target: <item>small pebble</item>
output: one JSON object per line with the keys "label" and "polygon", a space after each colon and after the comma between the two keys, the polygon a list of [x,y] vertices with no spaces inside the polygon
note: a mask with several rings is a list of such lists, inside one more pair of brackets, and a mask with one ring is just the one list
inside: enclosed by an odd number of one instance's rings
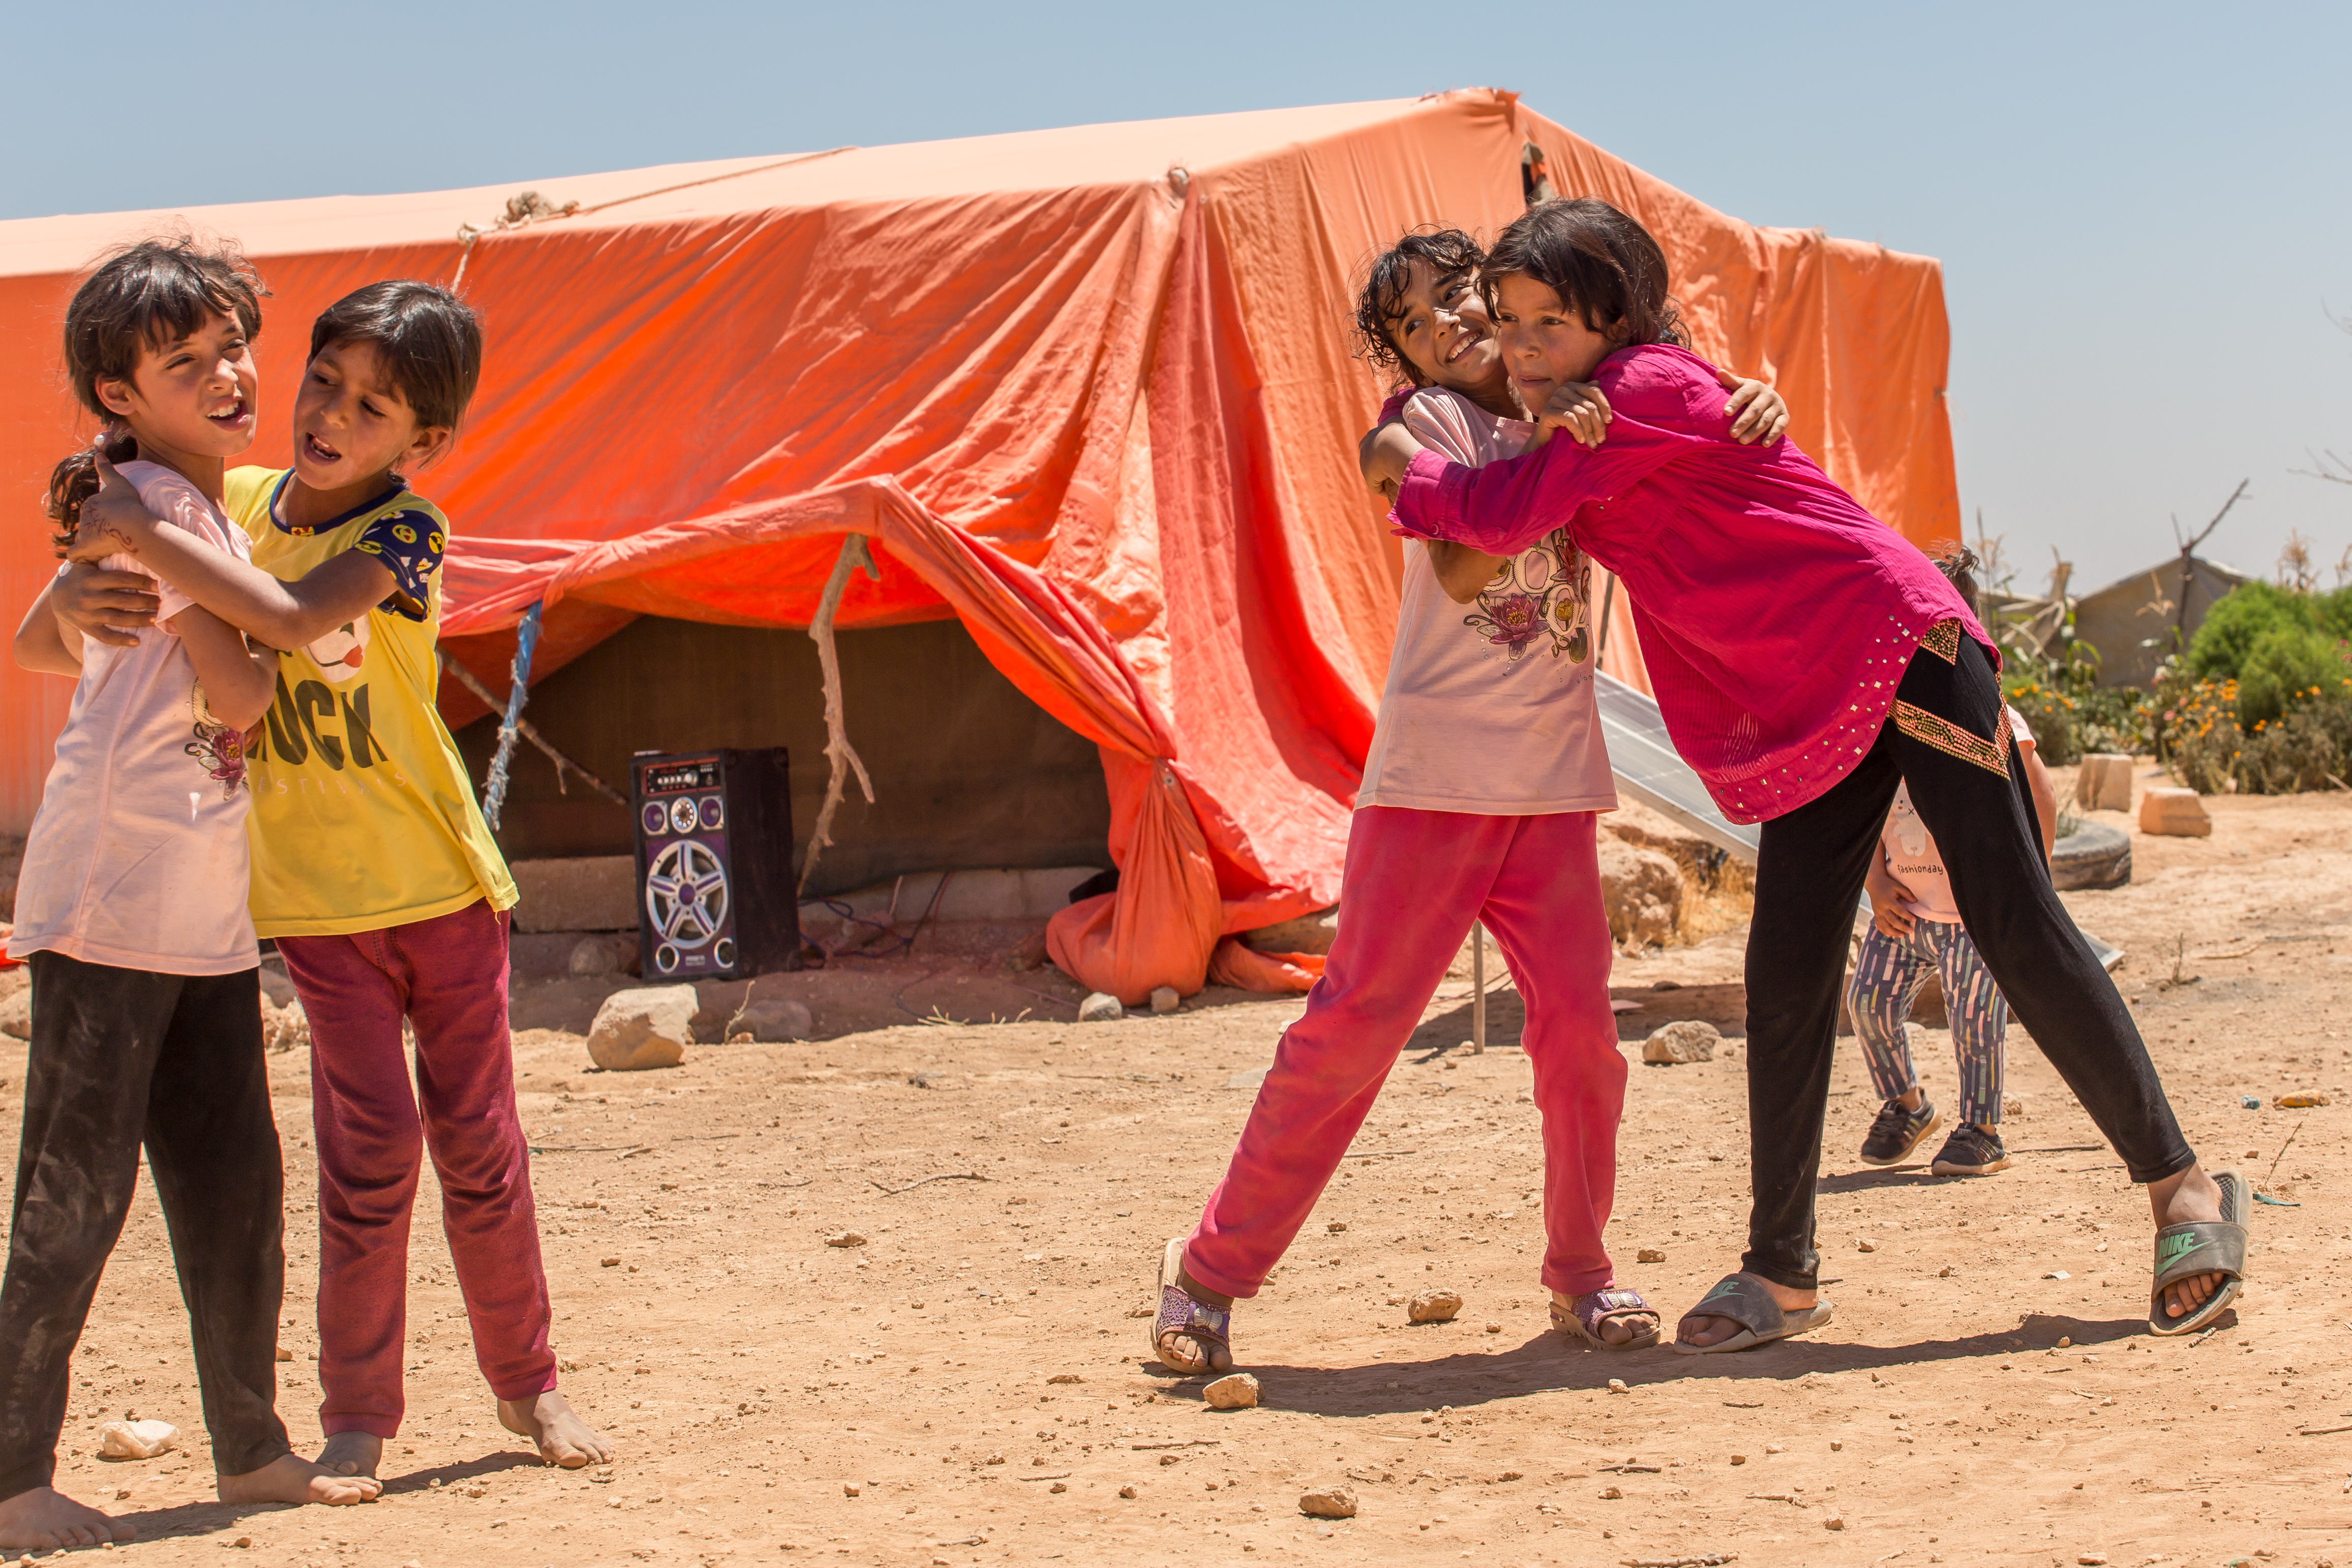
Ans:
{"label": "small pebble", "polygon": [[1490,1334],[1500,1334],[1503,1331],[1504,1325],[1497,1321],[1489,1321],[1486,1326],[1485,1331]]}
{"label": "small pebble", "polygon": [[1842,1514],[1833,1514],[1822,1521],[1825,1529],[1835,1531],[1843,1531],[1846,1526]]}
{"label": "small pebble", "polygon": [[1126,1485],[1119,1488],[1118,1495],[1121,1498],[1127,1500],[1134,1500],[1138,1495],[1138,1490],[1134,1485]]}
{"label": "small pebble", "polygon": [[845,1497],[855,1498],[861,1495],[861,1488],[855,1484],[845,1483],[843,1489]]}
{"label": "small pebble", "polygon": [[1428,1288],[1418,1292],[1407,1302],[1409,1321],[1413,1323],[1443,1322],[1451,1321],[1463,1307],[1463,1299],[1458,1292],[1440,1288]]}
{"label": "small pebble", "polygon": [[847,1248],[866,1245],[868,1237],[853,1230],[845,1230],[825,1237],[824,1245],[834,1247]]}
{"label": "small pebble", "polygon": [[1730,1456],[1730,1463],[1735,1466],[1744,1466],[1748,1461],[1748,1456],[1736,1453]]}
{"label": "small pebble", "polygon": [[1324,1519],[1347,1519],[1355,1517],[1358,1510],[1357,1496],[1352,1489],[1344,1486],[1307,1491],[1301,1496],[1298,1505],[1301,1512],[1310,1517]]}
{"label": "small pebble", "polygon": [[1056,1480],[1050,1485],[1048,1492],[1058,1493],[1066,1492],[1068,1489],[1066,1482]]}
{"label": "small pebble", "polygon": [[1785,1447],[1780,1445],[1767,1445],[1766,1450],[1767,1454],[1780,1454],[1786,1451]]}
{"label": "small pebble", "polygon": [[1327,1223],[1327,1231],[1333,1234],[1345,1233],[1349,1228],[1349,1223],[1343,1220],[1334,1220]]}
{"label": "small pebble", "polygon": [[1641,1263],[1663,1263],[1668,1260],[1663,1249],[1653,1247],[1641,1247],[1637,1254],[1637,1261]]}
{"label": "small pebble", "polygon": [[603,1268],[614,1268],[619,1266],[622,1261],[621,1258],[614,1256],[603,1258],[600,1261]]}
{"label": "small pebble", "polygon": [[1623,1394],[1629,1392],[1627,1384],[1622,1379],[1618,1378],[1610,1378],[1606,1386],[1611,1394]]}
{"label": "small pebble", "polygon": [[1621,1488],[1614,1485],[1604,1488],[1600,1495],[1602,1500],[1622,1500],[1623,1494]]}
{"label": "small pebble", "polygon": [[1829,1446],[1832,1451],[1843,1451],[1843,1440],[1832,1439]]}
{"label": "small pebble", "polygon": [[1871,1253],[1876,1251],[1876,1243],[1869,1237],[1854,1237],[1854,1245],[1859,1251],[1865,1253]]}
{"label": "small pebble", "polygon": [[1228,1375],[1209,1384],[1202,1390],[1204,1402],[1212,1408],[1221,1410],[1237,1410],[1254,1408],[1259,1404],[1260,1384],[1253,1374],[1242,1373]]}

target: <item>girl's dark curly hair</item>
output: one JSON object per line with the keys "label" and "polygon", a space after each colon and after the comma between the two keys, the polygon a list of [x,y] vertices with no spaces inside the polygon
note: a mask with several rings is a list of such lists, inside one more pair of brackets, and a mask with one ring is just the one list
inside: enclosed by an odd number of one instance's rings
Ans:
{"label": "girl's dark curly hair", "polygon": [[1608,204],[1592,198],[1550,200],[1533,206],[1504,230],[1486,261],[1480,287],[1493,308],[1495,279],[1506,274],[1525,274],[1551,288],[1567,306],[1581,314],[1588,327],[1622,345],[1667,343],[1687,347],[1690,340],[1667,289],[1668,270],[1661,247],[1642,224]]}
{"label": "girl's dark curly hair", "polygon": [[258,275],[232,244],[202,244],[189,234],[128,244],[109,254],[79,287],[67,309],[62,359],[76,399],[106,425],[96,443],[58,463],[44,498],[44,512],[54,526],[53,545],[61,558],[74,540],[81,503],[100,489],[96,456],[119,464],[137,458],[137,443],[98,396],[100,380],[130,381],[144,353],[194,332],[214,313],[234,314],[250,340],[260,332],[263,288]]}
{"label": "girl's dark curly hair", "polygon": [[1410,231],[1370,264],[1357,299],[1352,331],[1355,355],[1380,370],[1399,374],[1417,383],[1419,378],[1392,336],[1390,324],[1403,312],[1403,295],[1410,283],[1412,262],[1425,262],[1441,277],[1475,273],[1486,259],[1484,251],[1471,236],[1458,229],[1425,225]]}

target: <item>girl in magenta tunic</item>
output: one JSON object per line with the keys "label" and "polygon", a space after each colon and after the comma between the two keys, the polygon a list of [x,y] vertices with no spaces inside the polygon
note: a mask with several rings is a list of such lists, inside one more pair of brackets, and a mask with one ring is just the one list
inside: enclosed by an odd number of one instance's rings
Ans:
{"label": "girl in magenta tunic", "polygon": [[1956,903],[2011,1006],[2150,1194],[2158,1232],[2150,1328],[2185,1333],[2211,1321],[2239,1293],[2247,1187],[2234,1171],[2207,1176],[2183,1138],[2128,1011],[2051,889],[2002,700],[1993,645],[1954,588],[1921,552],[1863,509],[1790,442],[1746,447],[1730,440],[1715,371],[1684,346],[1659,247],[1640,224],[1601,202],[1578,199],[1538,205],[1505,231],[1483,279],[1521,402],[1540,409],[1561,383],[1595,381],[1613,410],[1602,445],[1553,439],[1519,458],[1473,468],[1424,450],[1407,468],[1394,516],[1404,532],[1507,554],[1565,523],[1579,548],[1621,578],[1641,615],[1644,660],[1670,733],[1729,817],[1763,824],[1748,963],[1752,1208],[1746,1258],[1681,1323],[1677,1350],[1739,1349],[1826,1322],[1831,1306],[1818,1298],[1813,1198],[1843,962],[1868,860],[1899,783],[1947,854]]}

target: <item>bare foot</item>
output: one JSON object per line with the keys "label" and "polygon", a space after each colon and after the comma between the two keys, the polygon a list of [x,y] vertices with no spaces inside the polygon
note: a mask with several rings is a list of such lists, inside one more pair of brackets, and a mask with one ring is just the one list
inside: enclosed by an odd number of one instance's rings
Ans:
{"label": "bare foot", "polygon": [[328,1436],[317,1462],[320,1469],[340,1476],[374,1479],[381,1461],[383,1440],[362,1431],[348,1430]]}
{"label": "bare foot", "polygon": [[[1601,1321],[1599,1331],[1604,1343],[1613,1346],[1625,1344],[1638,1338],[1655,1333],[1660,1326],[1656,1313],[1634,1310],[1604,1317]],[[1573,1314],[1576,1303],[1580,1298],[1554,1290],[1549,1295],[1556,1311],[1555,1318]],[[1605,1289],[1618,1289],[1612,1285]]]}
{"label": "bare foot", "polygon": [[[2148,1189],[2155,1223],[2159,1228],[2169,1225],[2221,1220],[2221,1191],[2200,1166],[2193,1166],[2175,1176],[2151,1184]],[[2197,1310],[2228,1279],[2217,1272],[2187,1277],[2168,1287],[2163,1299],[2170,1316],[2180,1319]]]}
{"label": "bare foot", "polygon": [[216,1476],[216,1494],[223,1502],[269,1502],[348,1506],[373,1500],[382,1491],[381,1484],[371,1475],[339,1472],[289,1452],[266,1467],[238,1475]]}
{"label": "bare foot", "polygon": [[499,1403],[499,1418],[508,1430],[533,1439],[543,1460],[550,1464],[573,1468],[609,1463],[614,1458],[612,1446],[572,1410],[562,1394],[551,1391],[529,1400],[503,1400]]}
{"label": "bare foot", "polygon": [[136,1537],[136,1530],[47,1487],[38,1487],[0,1500],[0,1548],[15,1551],[47,1551],[129,1542]]}
{"label": "bare foot", "polygon": [[[1716,1344],[1738,1335],[1745,1326],[1731,1320],[1694,1311],[1682,1319],[1676,1328],[1676,1342],[1702,1347]],[[1749,1275],[1764,1287],[1785,1312],[1811,1309],[1818,1301],[1817,1290],[1797,1290]]]}

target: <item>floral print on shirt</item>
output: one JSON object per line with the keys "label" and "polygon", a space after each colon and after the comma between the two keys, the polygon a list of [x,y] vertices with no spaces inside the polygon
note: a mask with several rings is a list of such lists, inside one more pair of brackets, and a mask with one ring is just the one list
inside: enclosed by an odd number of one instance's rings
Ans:
{"label": "floral print on shirt", "polygon": [[1464,621],[1506,662],[1516,663],[1535,647],[1547,643],[1554,658],[1565,654],[1573,663],[1584,663],[1592,649],[1587,608],[1590,596],[1591,564],[1562,527],[1513,557],[1507,558]]}

